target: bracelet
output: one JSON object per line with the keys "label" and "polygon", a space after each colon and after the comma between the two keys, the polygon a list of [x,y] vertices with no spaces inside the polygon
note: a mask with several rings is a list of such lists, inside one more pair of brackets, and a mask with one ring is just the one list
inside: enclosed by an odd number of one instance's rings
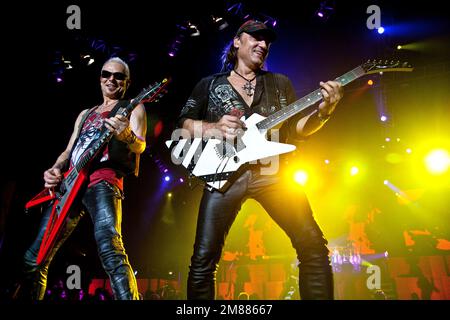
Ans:
{"label": "bracelet", "polygon": [[135,143],[137,139],[137,137],[133,131],[131,130],[130,129],[130,134],[127,139],[127,144],[131,145]]}
{"label": "bracelet", "polygon": [[133,131],[128,127],[127,129],[124,129],[128,132],[126,136],[126,139],[122,140],[124,142],[128,144],[129,145],[131,145],[136,142],[137,138],[137,137]]}
{"label": "bracelet", "polygon": [[331,115],[329,114],[325,116],[322,116],[320,112],[320,110],[317,110],[318,117],[321,124],[323,124],[329,120]]}

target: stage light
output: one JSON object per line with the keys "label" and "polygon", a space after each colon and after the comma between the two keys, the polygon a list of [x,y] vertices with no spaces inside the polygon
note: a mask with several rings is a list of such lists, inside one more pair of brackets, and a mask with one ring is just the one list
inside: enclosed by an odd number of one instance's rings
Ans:
{"label": "stage light", "polygon": [[91,65],[96,61],[88,54],[84,55],[82,55],[82,59],[87,66]]}
{"label": "stage light", "polygon": [[308,175],[305,171],[301,170],[299,170],[294,173],[294,180],[299,184],[303,186],[305,185],[308,179]]}
{"label": "stage light", "polygon": [[386,142],[390,142],[392,140],[388,137],[386,137],[385,140]]}
{"label": "stage light", "polygon": [[401,50],[402,48],[401,44],[400,46],[399,44],[397,47],[398,50]]}
{"label": "stage light", "polygon": [[188,32],[189,32],[191,37],[195,37],[200,36],[200,32],[197,26],[193,24],[190,22],[188,22]]}
{"label": "stage light", "polygon": [[167,192],[167,197],[170,198],[172,197],[172,193],[170,191],[168,194]]}
{"label": "stage light", "polygon": [[243,4],[242,2],[238,2],[234,4],[227,8],[227,12],[228,12],[233,15],[239,17],[243,17],[244,15],[243,8]]}
{"label": "stage light", "polygon": [[325,21],[329,19],[334,10],[334,1],[326,0],[321,2],[319,8],[316,10],[315,15],[319,17],[321,20]]}
{"label": "stage light", "polygon": [[171,180],[170,176],[166,175],[164,178],[165,181],[167,182]]}
{"label": "stage light", "polygon": [[211,15],[213,23],[219,31],[220,31],[228,27],[228,23],[223,19],[225,18],[212,16]]}
{"label": "stage light", "polygon": [[387,116],[383,115],[380,117],[380,119],[382,122],[386,122],[387,120]]}
{"label": "stage light", "polygon": [[184,182],[184,179],[183,178],[179,178],[179,182],[182,183]]}
{"label": "stage light", "polygon": [[377,31],[379,34],[383,34],[385,30],[384,27],[379,27],[377,30]]}
{"label": "stage light", "polygon": [[64,60],[65,69],[71,69],[73,68],[71,64],[71,61],[69,60]]}
{"label": "stage light", "polygon": [[372,86],[374,84],[373,80],[369,79],[371,80],[367,80],[369,81],[367,82],[369,86]]}
{"label": "stage light", "polygon": [[388,185],[389,183],[389,181],[387,180],[385,180],[383,181],[384,185]]}
{"label": "stage light", "polygon": [[359,168],[355,166],[352,166],[350,170],[350,175],[353,176],[357,175],[359,172]]}
{"label": "stage light", "polygon": [[325,164],[329,164],[331,162],[327,159],[324,160]]}
{"label": "stage light", "polygon": [[407,148],[406,151],[406,153],[411,154],[412,152],[413,151],[409,148]]}
{"label": "stage light", "polygon": [[440,174],[445,173],[448,169],[450,165],[450,157],[447,151],[443,149],[432,150],[426,157],[425,160],[426,166],[429,172],[433,174]]}

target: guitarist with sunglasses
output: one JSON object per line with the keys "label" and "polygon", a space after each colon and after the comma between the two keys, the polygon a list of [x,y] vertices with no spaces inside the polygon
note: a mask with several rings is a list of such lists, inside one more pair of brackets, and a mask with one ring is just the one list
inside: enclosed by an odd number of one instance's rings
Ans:
{"label": "guitarist with sunglasses", "polygon": [[105,148],[90,163],[87,181],[81,189],[72,205],[61,230],[58,234],[55,244],[42,263],[37,263],[38,252],[48,224],[51,209],[51,205],[45,211],[35,240],[24,255],[24,269],[25,275],[19,297],[35,300],[43,300],[45,293],[49,266],[56,252],[73,231],[79,221],[86,212],[90,215],[94,225],[94,235],[100,260],[104,269],[109,277],[115,300],[137,300],[139,297],[136,279],[123,245],[121,230],[123,190],[123,179],[127,174],[138,174],[139,155],[146,149],[146,113],[143,104],[136,105],[129,118],[117,113],[120,106],[129,103],[123,99],[130,83],[130,73],[128,65],[121,58],[115,57],[106,61],[101,69],[100,84],[104,103],[81,112],[76,121],[73,132],[66,149],[57,159],[54,165],[43,173],[45,188],[58,188],[62,180],[64,172],[75,165],[79,159],[89,151],[92,144],[99,137],[102,130],[109,130],[114,134]]}

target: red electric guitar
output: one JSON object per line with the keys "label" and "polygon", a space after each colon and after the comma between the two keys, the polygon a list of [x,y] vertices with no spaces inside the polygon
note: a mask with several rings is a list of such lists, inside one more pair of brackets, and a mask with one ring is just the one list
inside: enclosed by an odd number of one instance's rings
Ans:
{"label": "red electric guitar", "polygon": [[[48,223],[39,249],[37,260],[38,265],[46,259],[55,243],[59,233],[65,222],[68,212],[79,192],[85,184],[88,178],[89,172],[89,166],[92,160],[100,153],[114,135],[108,130],[104,130],[98,139],[93,143],[88,152],[86,152],[70,170],[64,173],[64,177],[57,190],[49,189],[45,189],[26,204],[25,210],[48,201],[52,201],[51,205],[52,209]],[[153,102],[160,98],[166,92],[165,88],[170,81],[165,79],[160,82],[142,90],[140,94],[127,105],[119,110],[118,114],[128,117],[137,105],[142,102]]]}

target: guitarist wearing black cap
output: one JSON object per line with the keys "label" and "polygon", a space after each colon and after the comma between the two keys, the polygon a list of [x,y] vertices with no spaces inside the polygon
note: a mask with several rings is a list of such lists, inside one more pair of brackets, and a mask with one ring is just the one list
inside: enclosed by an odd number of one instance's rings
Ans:
{"label": "guitarist wearing black cap", "polygon": [[[260,166],[254,165],[247,169],[223,192],[205,187],[200,205],[193,255],[192,255],[187,289],[188,299],[215,299],[215,276],[226,236],[244,201],[250,197],[259,202],[273,219],[288,235],[297,254],[300,265],[299,287],[302,299],[333,299],[333,278],[328,254],[327,241],[315,220],[308,200],[304,192],[288,188],[280,180],[280,174],[265,175]],[[187,130],[194,137],[225,137],[228,142],[240,137],[246,129],[242,116],[247,118],[256,113],[266,117],[286,107],[297,99],[291,82],[286,76],[265,71],[262,68],[269,52],[270,45],[276,38],[274,31],[261,22],[250,19],[239,28],[226,54],[224,61],[224,72],[202,79],[196,86],[181,112],[178,122],[179,127]],[[323,126],[330,116],[343,95],[341,84],[336,81],[320,82],[321,88],[319,92],[322,101],[308,114],[286,120],[280,130],[280,141],[284,142],[288,136],[301,139],[315,132]],[[224,175],[218,174],[220,168],[212,170],[211,179],[218,182],[212,186],[221,186],[218,180],[225,180]],[[225,149],[224,166],[240,159],[228,155]],[[241,148],[245,152],[246,145],[237,143],[237,149]]]}

